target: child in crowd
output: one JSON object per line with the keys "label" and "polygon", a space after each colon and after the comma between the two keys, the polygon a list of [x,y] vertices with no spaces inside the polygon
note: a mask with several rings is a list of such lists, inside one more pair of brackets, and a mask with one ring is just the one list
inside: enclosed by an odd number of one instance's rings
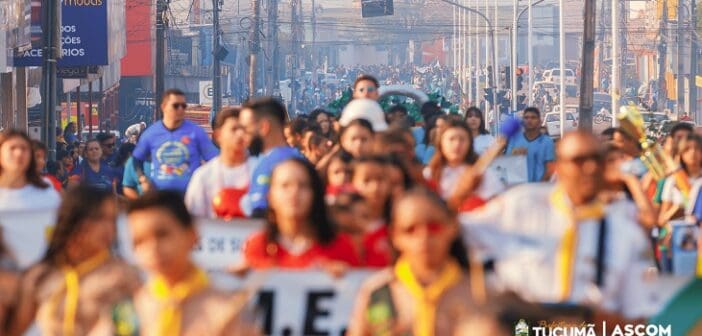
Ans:
{"label": "child in crowd", "polygon": [[357,251],[363,252],[365,250],[363,245],[365,233],[365,228],[368,222],[372,221],[370,214],[370,206],[360,194],[352,192],[339,194],[336,201],[330,208],[334,219],[341,232],[350,236]]}
{"label": "child in crowd", "polygon": [[115,199],[110,192],[98,188],[81,185],[67,191],[58,211],[58,219],[43,259],[27,271],[22,280],[15,316],[11,321],[8,335],[21,335],[35,319],[42,335],[111,335],[115,333],[113,323],[113,313],[120,303],[130,298],[140,285],[139,274],[123,261],[111,255],[110,249],[114,241],[117,210]]}
{"label": "child in crowd", "polygon": [[462,176],[477,160],[478,156],[474,151],[472,145],[473,138],[467,124],[461,121],[449,120],[438,135],[436,153],[424,171],[424,177],[436,185],[439,195],[455,208],[461,211],[469,211],[480,206],[506,189],[498,177],[488,171],[483,175],[481,183],[467,190],[460,189]]}
{"label": "child in crowd", "polygon": [[244,245],[245,265],[236,268],[240,272],[247,268],[260,269],[272,268],[295,269],[305,269],[318,265],[335,274],[340,274],[349,266],[357,266],[359,262],[349,237],[344,235],[339,235],[327,214],[324,198],[324,186],[314,167],[307,161],[300,159],[292,159],[278,165],[274,170],[271,179],[269,197],[269,211],[266,229],[249,237]]}
{"label": "child in crowd", "polygon": [[197,241],[197,234],[193,219],[187,210],[179,193],[171,191],[149,192],[135,201],[128,207],[128,220],[134,253],[139,265],[149,278],[149,282],[136,293],[134,302],[141,326],[142,335],[168,336],[213,335],[256,335],[260,333],[248,321],[246,305],[249,297],[248,293],[229,293],[213,288],[205,272],[194,264],[190,255]]}
{"label": "child in crowd", "polygon": [[329,205],[333,204],[337,195],[349,188],[351,165],[353,158],[350,154],[344,151],[339,151],[330,158],[327,166],[323,168],[321,174],[326,182],[326,200]]}
{"label": "child in crowd", "polygon": [[358,158],[362,156],[371,154],[373,147],[374,130],[370,122],[364,119],[357,119],[352,121],[340,131],[340,141],[339,141],[341,149],[351,154],[354,158]]}
{"label": "child in crowd", "polygon": [[204,218],[220,218],[226,220],[244,217],[244,213],[240,204],[243,197],[247,192],[252,173],[256,163],[256,158],[248,158],[247,151],[248,143],[246,133],[239,121],[240,108],[227,108],[218,114],[215,124],[218,131],[216,140],[220,147],[220,155],[206,163],[196,170],[189,183],[185,196],[185,202],[192,215]]}
{"label": "child in crowd", "polygon": [[353,188],[364,197],[370,208],[370,220],[366,222],[364,228],[363,249],[361,253],[363,265],[373,267],[383,267],[389,265],[392,259],[392,250],[387,238],[386,223],[390,200],[390,183],[387,170],[389,165],[388,160],[381,156],[371,156],[358,158],[353,164],[353,171],[351,181]]}
{"label": "child in crowd", "polygon": [[[394,246],[400,255],[391,267],[380,271],[367,280],[359,291],[349,326],[348,336],[368,335],[455,335],[459,317],[474,309],[476,302],[475,297],[484,294],[484,288],[470,282],[459,261],[465,259],[465,249],[452,249],[458,239],[459,227],[454,213],[437,197],[423,190],[418,189],[407,192],[395,204],[392,214],[392,220],[389,231]],[[453,251],[462,251],[463,255],[452,255]]]}

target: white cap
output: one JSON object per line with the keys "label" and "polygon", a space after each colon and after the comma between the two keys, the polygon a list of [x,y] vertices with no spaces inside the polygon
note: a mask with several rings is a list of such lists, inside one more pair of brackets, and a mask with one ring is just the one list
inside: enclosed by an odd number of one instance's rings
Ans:
{"label": "white cap", "polygon": [[343,110],[339,122],[342,127],[345,127],[353,121],[359,119],[364,119],[370,122],[375,132],[387,131],[388,127],[382,108],[376,101],[369,99],[354,99],[350,102],[349,102]]}

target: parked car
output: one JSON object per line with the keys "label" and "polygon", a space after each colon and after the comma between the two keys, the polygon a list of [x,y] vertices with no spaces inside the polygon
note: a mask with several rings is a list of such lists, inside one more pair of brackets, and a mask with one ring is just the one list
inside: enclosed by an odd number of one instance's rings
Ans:
{"label": "parked car", "polygon": [[[549,71],[548,77],[545,76],[544,79],[545,81],[549,81],[557,83],[560,81],[560,69],[553,69]],[[576,82],[575,72],[574,71],[569,69],[565,69],[565,80],[566,84],[575,84]]]}
{"label": "parked car", "polygon": [[[546,114],[543,121],[542,126],[546,128],[549,136],[553,138],[561,138],[560,125],[560,113],[551,112]],[[566,112],[566,121],[565,128],[566,132],[576,130],[578,126],[578,122],[573,112]]]}

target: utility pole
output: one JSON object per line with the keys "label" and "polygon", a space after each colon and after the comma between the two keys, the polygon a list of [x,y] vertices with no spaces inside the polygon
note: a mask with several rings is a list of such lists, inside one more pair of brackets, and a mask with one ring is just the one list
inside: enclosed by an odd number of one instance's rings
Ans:
{"label": "utility pole", "polygon": [[253,7],[254,17],[251,29],[249,63],[249,97],[255,97],[257,87],[256,83],[257,79],[257,58],[260,51],[260,30],[259,32],[260,24],[260,0],[253,0]]}
{"label": "utility pole", "polygon": [[269,48],[272,52],[271,58],[270,85],[270,94],[275,95],[280,93],[279,86],[279,54],[278,31],[278,0],[269,0],[268,9],[269,24],[268,29]]}
{"label": "utility pole", "polygon": [[296,74],[298,66],[298,58],[299,36],[298,9],[301,4],[300,0],[291,0],[291,34],[292,32],[291,47],[292,52],[291,61],[291,111],[287,112],[293,116],[295,116],[297,109],[297,91]]}
{"label": "utility pole", "polygon": [[683,14],[685,8],[684,5],[684,1],[678,0],[677,17],[677,82],[677,109],[678,119],[685,112],[684,103],[685,99],[684,88],[684,55],[683,51],[685,31],[683,25],[684,25]]}
{"label": "utility pole", "polygon": [[690,105],[690,116],[697,122],[701,121],[697,114],[697,94],[698,88],[696,84],[696,80],[698,68],[698,47],[697,34],[695,33],[697,30],[696,2],[695,0],[691,0],[690,7],[690,12],[691,16],[690,21],[690,28],[693,32],[691,35],[691,40],[690,75],[689,79],[690,93],[689,97]]}
{"label": "utility pole", "polygon": [[61,57],[60,29],[59,10],[62,2],[57,0],[51,0],[45,2],[42,8],[42,19],[44,45],[43,50],[42,89],[44,124],[44,140],[48,148],[48,157],[51,161],[56,159],[56,120],[57,92],[57,58]]}
{"label": "utility pole", "polygon": [[658,80],[659,89],[658,90],[657,104],[658,110],[664,110],[667,106],[667,93],[666,70],[667,44],[666,42],[667,34],[667,15],[668,17],[667,8],[668,10],[667,0],[663,0],[662,9],[662,16],[660,21],[659,34],[660,42],[658,48],[658,61],[659,65]]}
{"label": "utility pole", "polygon": [[620,56],[620,45],[619,41],[620,37],[619,30],[619,0],[611,0],[611,24],[612,36],[611,34],[612,41],[611,84],[611,96],[612,126],[616,128],[616,122],[617,118],[613,117],[619,112],[619,103],[621,95],[620,88],[621,83],[620,76],[620,67],[621,63]]}
{"label": "utility pole", "polygon": [[220,0],[212,0],[213,6],[213,49],[212,53],[213,57],[213,90],[212,107],[210,115],[210,120],[214,120],[217,113],[221,110],[222,100],[221,79],[220,54],[221,47],[219,14],[220,8]]}
{"label": "utility pole", "polygon": [[162,97],[165,90],[164,86],[165,76],[165,31],[167,24],[165,16],[167,8],[167,0],[156,0],[156,39],[155,64],[155,95],[154,100],[155,102],[153,118],[154,122],[162,118],[160,107],[162,102]]}
{"label": "utility pole", "polygon": [[585,0],[584,9],[584,19],[583,42],[581,72],[580,94],[579,127],[580,129],[589,131],[592,130],[593,89],[594,87],[594,61],[596,13],[596,0]]}

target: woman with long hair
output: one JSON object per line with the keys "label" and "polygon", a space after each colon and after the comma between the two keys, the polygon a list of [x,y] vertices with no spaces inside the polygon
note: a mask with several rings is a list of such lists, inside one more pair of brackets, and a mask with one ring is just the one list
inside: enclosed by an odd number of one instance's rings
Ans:
{"label": "woman with long hair", "polygon": [[690,135],[684,140],[679,142],[678,149],[681,171],[667,178],[663,188],[661,197],[662,201],[659,217],[659,225],[666,225],[670,220],[683,217],[685,210],[694,200],[690,200],[690,193],[691,187],[696,181],[702,177],[702,137],[695,135]]}
{"label": "woman with long hair", "polygon": [[80,185],[67,191],[58,212],[57,221],[42,260],[28,270],[23,277],[15,316],[11,320],[9,331],[10,336],[22,334],[34,320],[44,335],[96,335],[113,334],[113,312],[121,303],[130,299],[140,285],[138,272],[123,261],[113,256],[110,250],[114,242],[116,231],[117,206],[113,195],[107,191],[84,185]]}
{"label": "woman with long hair", "polygon": [[26,133],[16,130],[6,130],[0,134],[0,211],[20,211],[40,209],[54,209],[58,207],[60,200],[59,194],[46,180],[42,178],[38,170],[31,140]]}
{"label": "woman with long hair", "polygon": [[359,262],[349,237],[337,234],[336,228],[328,215],[325,200],[324,184],[312,165],[302,159],[291,159],[276,166],[271,177],[269,198],[269,207],[266,228],[248,238],[244,247],[245,262],[244,269],[248,267],[255,269],[275,268],[304,269],[319,265],[330,270],[346,266],[356,266]]}
{"label": "woman with long hair", "polygon": [[460,183],[463,175],[477,160],[478,156],[473,149],[473,140],[472,133],[465,122],[454,120],[450,120],[437,137],[437,149],[431,161],[424,171],[424,177],[435,185],[440,196],[448,202],[451,207],[463,211],[468,211],[480,206],[490,199],[503,191],[505,187],[498,177],[488,171],[482,178],[482,183],[466,190],[461,190]]}
{"label": "woman with long hair", "polygon": [[482,112],[479,108],[473,106],[467,109],[465,115],[465,121],[469,128],[473,137],[473,148],[478,155],[483,154],[487,149],[495,140],[495,139],[487,130],[484,116]]}

